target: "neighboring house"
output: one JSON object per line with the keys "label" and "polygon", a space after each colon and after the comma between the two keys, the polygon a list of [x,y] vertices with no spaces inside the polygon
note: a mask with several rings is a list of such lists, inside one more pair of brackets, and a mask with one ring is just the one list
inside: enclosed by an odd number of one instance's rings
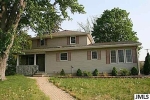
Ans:
{"label": "neighboring house", "polygon": [[19,66],[24,65],[24,66],[31,65],[38,65],[39,67],[38,71],[39,70],[51,75],[58,73],[63,69],[64,69],[65,73],[76,73],[77,69],[79,69],[79,68],[83,71],[89,71],[93,73],[94,69],[98,69],[98,71],[102,73],[103,72],[111,73],[111,72],[114,66],[118,69],[125,68],[130,70],[133,67],[137,67],[138,65],[138,54],[137,47],[142,44],[138,42],[119,42],[99,43],[94,43],[94,41],[91,35],[92,34],[82,32],[72,31],[64,30],[66,31],[56,32],[58,33],[53,33],[50,35],[44,35],[42,39],[38,37],[36,37],[32,38],[32,49],[28,50],[25,50],[25,55],[20,55],[17,61],[17,65]]}

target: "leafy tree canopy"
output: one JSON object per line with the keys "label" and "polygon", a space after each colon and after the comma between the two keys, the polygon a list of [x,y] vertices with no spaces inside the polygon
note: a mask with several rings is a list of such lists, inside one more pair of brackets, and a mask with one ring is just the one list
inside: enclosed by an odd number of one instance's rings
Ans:
{"label": "leafy tree canopy", "polygon": [[[45,33],[50,33],[54,32],[60,28],[60,25],[62,21],[66,19],[70,19],[69,14],[68,16],[68,11],[71,11],[71,13],[77,13],[75,12],[81,13],[85,13],[83,5],[78,4],[78,0],[44,0],[0,0],[0,74],[2,80],[6,79],[5,78],[6,63],[8,59],[8,56],[12,47],[14,44],[14,42],[20,34],[21,33],[20,31],[25,29],[26,28],[30,28],[34,31],[40,36]],[[19,48],[21,47],[16,47]]]}
{"label": "leafy tree canopy", "polygon": [[111,10],[105,10],[102,15],[98,18],[97,19],[93,25],[93,28],[92,35],[94,38],[95,42],[110,42],[127,41],[138,41],[138,37],[136,36],[136,32],[134,32],[132,28],[133,26],[131,19],[129,18],[129,14],[126,10],[118,9],[120,8],[115,8]]}

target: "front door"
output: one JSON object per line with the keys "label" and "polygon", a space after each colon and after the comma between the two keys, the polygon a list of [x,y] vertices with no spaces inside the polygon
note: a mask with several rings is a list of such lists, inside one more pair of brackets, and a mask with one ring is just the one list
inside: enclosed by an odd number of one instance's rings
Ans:
{"label": "front door", "polygon": [[36,63],[39,67],[39,71],[45,71],[45,54],[37,54],[36,57],[37,55],[36,59],[37,57],[36,61],[38,61]]}

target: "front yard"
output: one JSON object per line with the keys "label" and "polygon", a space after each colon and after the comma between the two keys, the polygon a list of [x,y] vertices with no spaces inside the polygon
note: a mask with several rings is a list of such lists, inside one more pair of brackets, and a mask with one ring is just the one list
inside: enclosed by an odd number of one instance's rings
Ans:
{"label": "front yard", "polygon": [[57,78],[51,77],[50,80],[52,82],[57,86],[61,88],[62,89],[66,90],[68,92],[72,95],[79,99],[84,100],[120,100],[133,100],[134,94],[150,94],[150,78]]}
{"label": "front yard", "polygon": [[3,81],[0,81],[0,100],[49,100],[49,98],[45,96],[45,94],[44,93],[40,91],[36,84],[36,81],[32,79],[27,78],[24,76],[20,75],[16,75],[14,76],[9,76],[8,75],[7,80]]}

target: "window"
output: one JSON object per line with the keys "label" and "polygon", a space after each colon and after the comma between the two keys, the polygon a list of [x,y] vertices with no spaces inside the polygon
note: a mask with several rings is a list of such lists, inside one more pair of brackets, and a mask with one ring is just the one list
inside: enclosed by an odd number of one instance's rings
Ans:
{"label": "window", "polygon": [[70,44],[75,44],[76,42],[76,37],[70,37]]}
{"label": "window", "polygon": [[124,50],[118,50],[118,62],[124,62]]}
{"label": "window", "polygon": [[111,63],[116,63],[116,50],[111,50]]}
{"label": "window", "polygon": [[97,51],[91,51],[92,57],[91,55],[92,59],[97,59]]}
{"label": "window", "polygon": [[127,49],[126,52],[126,62],[132,62],[132,53],[131,49]]}
{"label": "window", "polygon": [[41,46],[45,45],[45,39],[41,39],[43,40],[40,40],[40,44]]}
{"label": "window", "polygon": [[67,60],[68,59],[67,56],[69,54],[65,53],[61,53],[60,55],[60,59],[63,60]]}

